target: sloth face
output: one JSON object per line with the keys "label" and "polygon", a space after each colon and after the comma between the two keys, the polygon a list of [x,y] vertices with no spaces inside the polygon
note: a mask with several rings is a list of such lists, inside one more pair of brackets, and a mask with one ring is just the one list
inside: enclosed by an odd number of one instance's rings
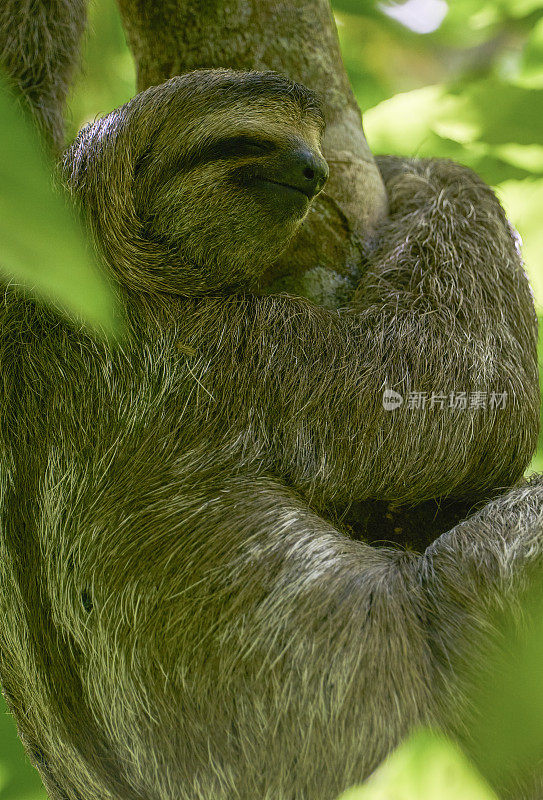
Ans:
{"label": "sloth face", "polygon": [[328,166],[321,153],[322,119],[315,107],[306,108],[292,92],[292,84],[284,80],[283,95],[259,94],[256,81],[253,95],[228,100],[227,89],[218,97],[207,97],[208,108],[202,98],[193,106],[185,102],[176,119],[176,103],[170,107],[168,116],[139,162],[135,182],[138,214],[142,220],[146,237],[169,246],[210,276],[212,283],[223,273],[227,285],[258,278],[286,247],[307,214],[312,201],[322,189],[328,177]]}
{"label": "sloth face", "polygon": [[164,291],[185,294],[253,287],[269,265],[276,261],[302,223],[315,196],[323,189],[329,171],[320,149],[325,124],[315,95],[304,87],[274,73],[245,72],[219,69],[194,71],[174,78],[139,94],[119,109],[85,127],[65,156],[63,166],[65,181],[84,206],[107,264],[120,283],[141,292]]}

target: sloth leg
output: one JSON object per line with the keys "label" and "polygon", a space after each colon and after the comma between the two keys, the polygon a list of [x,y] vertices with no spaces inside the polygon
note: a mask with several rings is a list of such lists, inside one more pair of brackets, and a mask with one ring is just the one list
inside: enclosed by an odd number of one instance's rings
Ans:
{"label": "sloth leg", "polygon": [[[39,742],[51,773],[70,798],[80,791],[86,800],[108,797],[198,798],[330,798],[348,785],[364,779],[414,724],[428,722],[454,730],[465,713],[461,663],[485,656],[485,627],[495,599],[503,600],[523,576],[526,565],[540,559],[543,530],[543,479],[539,479],[498,499],[436,541],[423,556],[355,542],[317,515],[290,490],[268,476],[181,471],[166,493],[163,479],[155,497],[134,485],[139,504],[130,492],[116,526],[101,530],[113,497],[83,481],[68,502],[78,525],[67,538],[79,559],[69,567],[65,554],[57,556],[56,582],[47,584],[54,624],[63,628],[55,642],[72,641],[79,655],[74,661],[61,647],[50,651],[50,674],[64,670],[62,703],[56,703],[57,722],[48,729],[62,728],[65,737],[43,742],[51,706],[45,705],[30,738]],[[29,725],[25,712],[34,702],[31,681],[18,682],[15,712],[23,728]],[[78,706],[100,735],[102,755],[97,757],[96,738],[78,725],[68,709]],[[55,541],[55,519],[47,539]],[[88,602],[79,601],[84,584]],[[38,643],[47,632],[35,631]]]}

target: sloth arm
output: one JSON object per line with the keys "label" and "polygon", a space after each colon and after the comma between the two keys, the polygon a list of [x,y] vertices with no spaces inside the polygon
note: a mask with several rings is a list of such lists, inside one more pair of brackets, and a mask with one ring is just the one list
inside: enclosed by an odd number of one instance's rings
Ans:
{"label": "sloth arm", "polygon": [[[468,652],[476,664],[483,663],[489,615],[497,595],[503,606],[527,556],[541,554],[541,482],[529,490],[514,490],[441,538],[423,555],[372,547],[348,538],[319,516],[290,489],[268,475],[255,473],[255,461],[247,456],[234,475],[232,456],[212,448],[172,457],[155,445],[157,427],[143,437],[137,432],[124,440],[121,461],[133,445],[139,453],[130,470],[121,467],[116,478],[93,479],[84,463],[80,477],[72,474],[73,496],[56,481],[52,493],[62,492],[63,501],[50,507],[68,510],[67,523],[43,532],[53,552],[59,535],[75,534],[74,551],[81,555],[77,575],[90,575],[95,614],[81,636],[86,655],[83,694],[110,735],[110,744],[128,776],[148,793],[156,776],[156,753],[169,754],[158,782],[186,787],[184,797],[229,797],[236,786],[243,798],[263,796],[264,784],[298,791],[302,797],[332,797],[348,785],[363,779],[413,725],[427,722],[455,732],[466,720],[459,684]],[[323,747],[327,758],[314,760]],[[145,684],[145,694],[133,688]]]}
{"label": "sloth arm", "polygon": [[[132,753],[137,753],[137,776],[154,776],[155,756],[146,743],[156,741],[162,753],[180,745],[175,728],[163,723],[179,704],[184,710],[183,751],[166,763],[165,784],[183,781],[188,795],[227,797],[237,786],[246,798],[263,794],[262,779],[310,797],[329,797],[366,776],[413,725],[426,721],[461,734],[467,711],[463,702],[467,662],[482,663],[493,600],[505,605],[527,562],[538,560],[542,551],[543,491],[540,479],[500,497],[435,541],[423,555],[374,547],[348,538],[307,504],[307,493],[323,501],[347,493],[412,497],[443,493],[462,484],[478,487],[517,477],[531,447],[537,409],[534,360],[535,328],[530,295],[507,223],[493,195],[468,170],[443,162],[403,164],[392,160],[384,169],[392,210],[350,313],[336,314],[300,298],[239,296],[181,301],[183,313],[172,329],[179,343],[196,351],[174,375],[189,386],[186,427],[180,420],[178,441],[160,435],[160,419],[173,419],[177,391],[168,392],[173,410],[124,440],[116,480],[105,474],[103,487],[83,474],[73,482],[77,497],[63,499],[80,534],[100,527],[100,535],[81,541],[82,571],[92,574],[102,642],[125,642],[105,668],[97,646],[89,663],[86,690],[112,731],[123,732],[113,745],[130,773]],[[511,394],[504,414],[430,409],[418,416],[382,409],[380,389],[410,381],[418,391],[505,390]],[[133,664],[144,664],[152,644],[157,673],[169,678],[149,685],[146,697],[156,721],[133,700],[133,675],[122,667],[127,652]],[[142,562],[161,582],[161,591],[142,592]],[[315,752],[326,751],[326,770],[315,769]],[[154,644],[157,631],[168,646],[157,650]],[[130,726],[123,723],[124,708],[130,707]],[[117,521],[106,525],[108,508]]]}
{"label": "sloth arm", "polygon": [[[9,526],[16,526],[37,486],[39,508],[28,514],[28,536],[11,531],[17,549],[25,546],[33,527],[41,548],[15,560],[23,566],[42,551],[43,586],[62,634],[52,641],[50,655],[63,663],[62,734],[55,733],[55,747],[71,754],[65,762],[52,758],[27,678],[7,687],[28,740],[39,738],[56,780],[81,792],[89,779],[88,764],[104,764],[94,796],[103,798],[120,773],[145,796],[170,796],[172,786],[186,787],[185,797],[263,797],[266,784],[311,797],[332,797],[349,784],[364,779],[413,724],[429,721],[453,730],[463,724],[463,662],[483,663],[489,607],[496,596],[503,605],[525,562],[541,558],[543,490],[540,479],[499,498],[434,542],[424,555],[373,547],[347,537],[306,502],[353,496],[421,497],[517,478],[533,444],[537,410],[534,321],[530,295],[503,213],[490,192],[468,171],[445,162],[390,163],[383,167],[392,208],[351,311],[338,315],[301,298],[238,296],[166,301],[174,322],[153,341],[138,340],[101,364],[95,346],[57,326],[43,326],[11,375],[31,387],[39,374],[39,393],[29,390],[22,410],[13,383],[13,418],[23,441],[35,441],[37,464],[17,445],[19,491],[5,511]],[[400,388],[402,380],[420,391],[505,388],[511,395],[505,414],[429,409],[418,416],[383,410],[380,392],[384,385]],[[47,641],[41,615],[32,615],[32,641]],[[65,367],[70,335],[74,346],[75,383]],[[12,615],[11,642],[20,641],[20,614]],[[115,371],[116,359],[134,358],[133,369]],[[47,415],[42,414],[44,390],[52,392]],[[20,570],[34,588],[36,573]],[[70,378],[70,395],[57,388]]]}
{"label": "sloth arm", "polygon": [[[509,224],[492,191],[471,170],[445,160],[405,160],[388,156],[379,160],[389,196],[390,213],[368,258],[368,268],[350,308],[338,313],[316,306],[306,299],[287,296],[208,298],[197,302],[179,335],[210,357],[192,366],[207,394],[200,395],[207,422],[217,410],[217,437],[225,423],[220,408],[226,409],[229,427],[240,421],[251,441],[260,441],[273,460],[278,478],[302,491],[317,507],[370,498],[408,502],[445,495],[480,499],[497,487],[510,486],[520,478],[535,448],[539,402],[536,347],[537,329],[531,293]],[[393,411],[383,409],[383,389],[392,388],[401,394],[405,402]],[[426,394],[426,408],[408,408],[408,392]],[[468,408],[449,408],[450,399],[459,397],[466,392]],[[492,394],[504,402],[505,408],[492,407]],[[479,391],[479,406],[469,407]]]}
{"label": "sloth arm", "polygon": [[[271,786],[288,796],[333,797],[348,785],[364,779],[412,726],[423,721],[460,733],[465,720],[465,666],[483,663],[493,600],[505,607],[527,562],[541,559],[543,490],[541,479],[503,495],[435,541],[423,555],[374,547],[349,538],[306,502],[310,493],[319,500],[349,495],[408,497],[447,492],[461,483],[476,485],[518,477],[536,429],[535,332],[530,294],[504,216],[489,190],[462,168],[440,162],[402,165],[393,161],[386,177],[392,209],[351,312],[339,314],[289,296],[207,297],[166,303],[174,322],[144,344],[135,336],[133,370],[121,369],[117,381],[92,353],[87,366],[100,372],[79,380],[69,405],[62,391],[48,418],[28,414],[38,442],[54,437],[52,468],[40,475],[40,539],[45,565],[60,565],[63,581],[47,568],[47,590],[53,609],[64,609],[56,622],[75,638],[85,657],[76,662],[62,636],[52,650],[70,672],[63,688],[63,708],[78,707],[77,716],[64,711],[64,739],[55,745],[76,754],[68,769],[50,759],[57,782],[82,788],[89,777],[88,764],[103,763],[110,774],[92,795],[104,797],[119,773],[144,796],[168,796],[172,786],[184,786],[184,797],[259,797]],[[513,395],[504,415],[429,410],[414,419],[402,409],[384,412],[379,390],[410,379],[419,391],[503,387]],[[65,374],[65,331],[51,330],[53,353],[40,338],[37,365],[24,361],[30,378],[47,362],[49,376]],[[35,736],[24,709],[32,708],[25,680],[12,687],[28,737]],[[83,425],[93,426],[88,449],[79,445]],[[70,582],[92,603],[89,618]],[[84,406],[96,403],[96,414],[80,415],[79,393]],[[108,759],[94,750],[106,735]],[[102,368],[113,396],[105,402]],[[96,726],[81,734],[81,717]],[[78,359],[87,358],[76,338]]]}

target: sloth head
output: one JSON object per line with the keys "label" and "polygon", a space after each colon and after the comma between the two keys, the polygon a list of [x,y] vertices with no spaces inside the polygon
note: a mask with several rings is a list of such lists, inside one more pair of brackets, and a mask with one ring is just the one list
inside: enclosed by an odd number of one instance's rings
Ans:
{"label": "sloth head", "polygon": [[304,87],[272,72],[241,72],[229,70],[201,70],[179,76],[143,92],[107,116],[86,126],[66,153],[62,167],[65,180],[84,207],[109,266],[121,283],[139,291],[165,291],[186,294],[250,286],[287,246],[328,177],[328,168],[320,150],[324,122],[316,96]]}

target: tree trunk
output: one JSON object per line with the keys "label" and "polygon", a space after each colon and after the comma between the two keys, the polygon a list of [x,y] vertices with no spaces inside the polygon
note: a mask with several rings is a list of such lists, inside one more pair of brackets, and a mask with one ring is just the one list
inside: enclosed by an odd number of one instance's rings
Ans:
{"label": "tree trunk", "polygon": [[332,307],[344,304],[358,281],[363,267],[363,246],[386,211],[386,197],[382,181],[364,136],[360,112],[350,86],[341,57],[335,24],[327,0],[234,0],[230,2],[189,0],[118,0],[123,22],[136,63],[139,91],[175,75],[198,68],[228,67],[236,69],[276,70],[320,93],[328,126],[324,142],[324,154],[330,166],[330,179],[289,250],[266,276],[265,285],[274,291],[283,289],[309,297],[315,301]]}

